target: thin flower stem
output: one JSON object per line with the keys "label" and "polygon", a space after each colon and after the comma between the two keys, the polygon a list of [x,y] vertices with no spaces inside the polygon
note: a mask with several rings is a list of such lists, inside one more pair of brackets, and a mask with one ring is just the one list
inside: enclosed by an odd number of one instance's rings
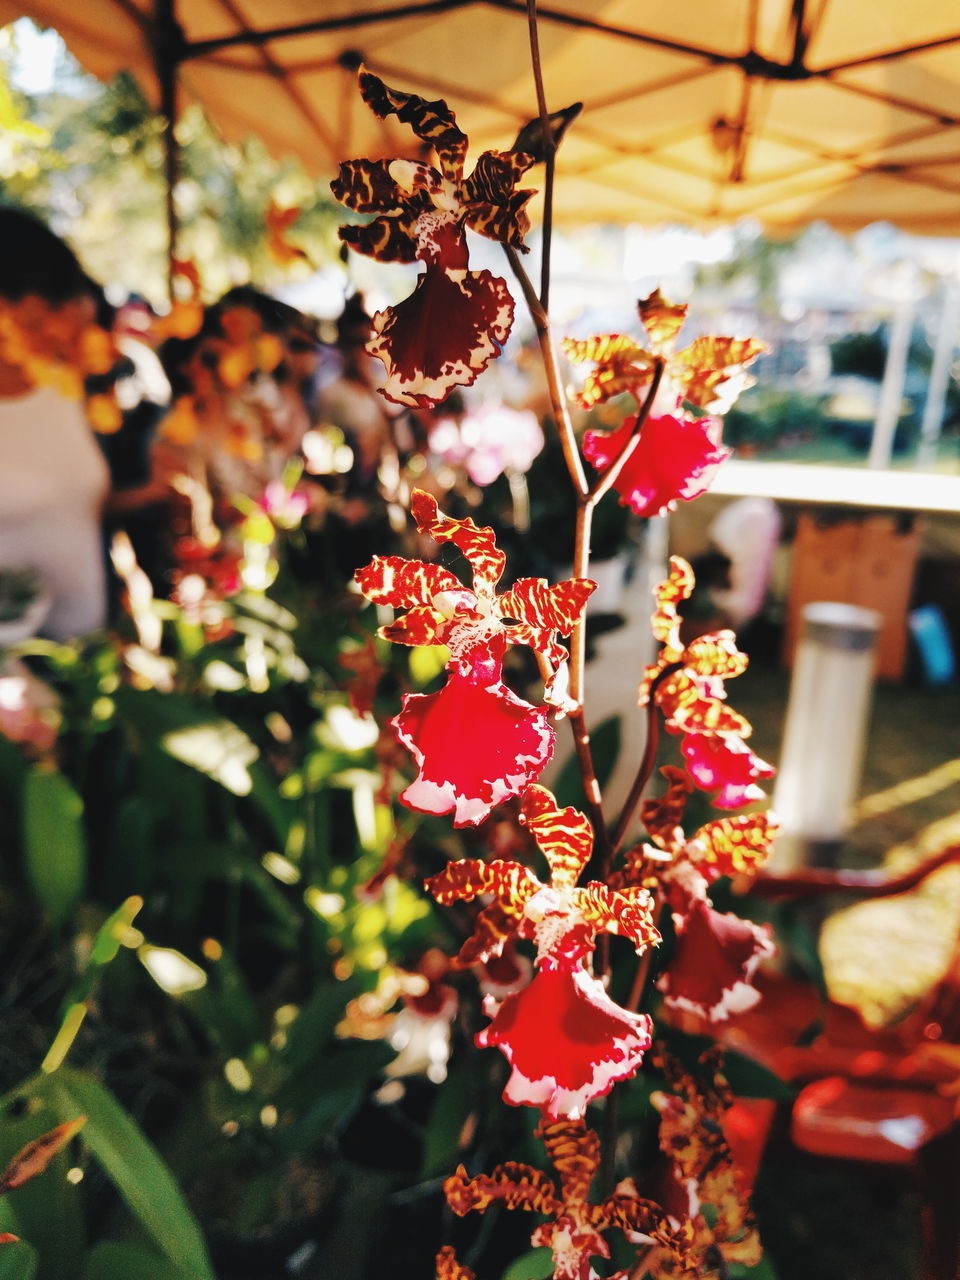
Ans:
{"label": "thin flower stem", "polygon": [[[589,489],[566,400],[561,387],[559,371],[550,331],[549,320],[514,249],[505,245],[506,254],[526,300],[537,332],[546,374],[551,405],[569,475],[575,490],[577,506],[575,525],[573,573],[575,577],[588,577],[591,528],[594,504],[589,497]],[[569,717],[589,816],[594,829],[599,852],[607,865],[610,859],[606,826],[601,803],[601,793],[594,766],[583,708],[585,657],[585,620],[581,617],[571,633],[569,697],[576,707]]]}
{"label": "thin flower stem", "polygon": [[620,474],[639,444],[642,429],[648,417],[658,391],[664,373],[665,363],[662,358],[657,358],[650,386],[638,413],[633,432],[617,456],[601,475],[590,489],[589,495],[591,502],[596,503],[604,496],[615,483]]}
{"label": "thin flower stem", "polygon": [[616,1183],[616,1150],[619,1125],[619,1092],[615,1091],[607,1095],[603,1111],[601,1143],[600,1184],[600,1194],[604,1199],[613,1193]]}
{"label": "thin flower stem", "polygon": [[643,756],[632,786],[619,817],[610,841],[613,855],[618,851],[624,840],[653,770],[659,744],[659,725],[654,695],[663,678],[681,668],[682,663],[672,663],[662,669],[653,680],[648,694],[647,711],[647,736]]}
{"label": "thin flower stem", "polygon": [[544,364],[551,407],[555,419],[568,472],[579,499],[587,498],[589,488],[576,440],[565,397],[562,390],[559,368],[553,345],[548,317],[514,248],[504,245],[505,252],[525,298],[536,330]]}
{"label": "thin flower stem", "polygon": [[[636,1012],[639,1008],[642,1001],[653,957],[653,947],[648,947],[641,958],[636,971],[628,999],[624,1007],[630,1012]],[[655,890],[653,894],[653,903],[652,916],[655,927],[658,927],[663,905],[659,890]]]}
{"label": "thin flower stem", "polygon": [[545,162],[544,211],[541,233],[541,278],[540,301],[546,311],[549,306],[551,263],[553,210],[553,194],[555,175],[555,151],[551,149]]}

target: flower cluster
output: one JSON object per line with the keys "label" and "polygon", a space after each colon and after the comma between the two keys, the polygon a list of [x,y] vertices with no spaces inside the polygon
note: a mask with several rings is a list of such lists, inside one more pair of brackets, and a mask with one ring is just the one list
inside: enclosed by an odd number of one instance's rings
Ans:
{"label": "flower cluster", "polygon": [[688,307],[668,303],[658,290],[638,304],[640,319],[648,339],[645,347],[627,335],[615,334],[564,342],[564,350],[572,363],[593,363],[578,397],[586,409],[626,392],[640,402],[660,371],[660,382],[646,420],[641,422],[639,413],[629,416],[615,432],[587,431],[583,449],[588,460],[602,473],[618,458],[639,427],[641,436],[614,484],[624,504],[641,516],[652,516],[674,508],[678,499],[689,500],[705,492],[717,468],[730,452],[720,444],[722,426],[719,417],[702,415],[725,412],[749,382],[745,370],[766,348],[754,339],[700,337],[676,353],[674,347]]}
{"label": "flower cluster", "polygon": [[111,373],[119,358],[112,336],[92,319],[92,302],[85,297],[54,306],[36,295],[27,295],[17,302],[0,300],[0,360],[20,369],[33,386],[52,387],[68,399],[84,399],[87,418],[94,430],[106,434],[117,431],[122,424],[121,412],[112,390],[88,392],[85,385],[88,378],[102,380]]}
{"label": "flower cluster", "polygon": [[[658,591],[653,630],[663,649],[643,677],[638,703],[655,706],[680,742],[686,769],[666,768],[667,792],[642,806],[647,837],[610,876],[611,854],[582,720],[580,667],[567,693],[564,637],[578,636],[593,583],[584,576],[554,584],[527,577],[500,591],[506,561],[490,529],[444,515],[428,492],[414,491],[410,505],[419,533],[459,552],[470,567],[469,585],[442,563],[378,556],[354,574],[360,592],[379,607],[402,611],[378,631],[384,640],[411,646],[444,645],[449,651],[445,682],[435,693],[408,693],[391,725],[418,768],[400,798],[408,807],[475,827],[511,797],[550,874],[536,875],[521,844],[497,847],[496,823],[487,828],[487,857],[455,859],[425,884],[440,905],[475,903],[471,931],[452,962],[430,958],[431,985],[425,997],[406,997],[405,1019],[428,1018],[435,1043],[446,1046],[454,998],[447,971],[477,969],[488,1023],[474,1038],[477,1046],[499,1048],[511,1068],[503,1099],[540,1110],[542,1139],[557,1176],[511,1161],[473,1178],[461,1167],[443,1189],[458,1216],[498,1204],[544,1214],[531,1243],[552,1250],[555,1280],[595,1280],[592,1258],[609,1259],[608,1229],[646,1250],[642,1261],[652,1276],[705,1276],[715,1256],[749,1263],[757,1250],[755,1232],[743,1211],[719,1119],[729,1096],[721,1079],[703,1103],[708,1132],[697,1133],[695,1085],[670,1065],[666,1071],[678,1095],[658,1095],[663,1149],[677,1163],[676,1210],[643,1200],[630,1180],[593,1202],[589,1193],[599,1166],[599,1140],[583,1118],[590,1104],[636,1073],[652,1043],[653,1021],[640,1007],[643,982],[622,1008],[605,986],[607,935],[621,936],[645,959],[659,942],[659,911],[670,909],[676,938],[671,961],[657,981],[668,1008],[717,1022],[756,1001],[755,968],[773,949],[766,930],[714,908],[709,889],[719,877],[756,871],[776,828],[764,814],[724,816],[686,837],[681,824],[686,800],[697,785],[722,809],[738,809],[764,795],[757,783],[773,771],[746,746],[750,724],[727,705],[725,681],[743,672],[746,660],[729,631],[682,642],[680,606],[693,590],[693,572],[678,558]],[[468,386],[500,351],[513,321],[513,302],[502,279],[468,269],[467,228],[522,251],[529,191],[516,188],[523,174],[549,151],[538,120],[508,152],[485,152],[466,177],[467,140],[446,103],[399,92],[361,69],[360,92],[376,115],[409,124],[422,146],[415,159],[347,161],[332,189],[348,209],[372,220],[340,228],[345,243],[381,261],[424,264],[412,296],[376,315],[366,351],[386,366],[385,398],[412,407],[432,407],[455,386]],[[718,417],[748,382],[746,369],[765,348],[753,339],[699,338],[676,350],[687,307],[670,305],[657,290],[639,304],[644,344],[619,333],[564,345],[572,362],[591,365],[579,397],[586,409],[627,392],[638,408],[615,432],[587,431],[583,453],[608,480],[586,487],[579,474],[578,557],[589,541],[589,524],[579,523],[612,482],[624,504],[646,517],[702,493],[725,456]],[[494,416],[437,421],[431,444],[447,462],[466,463],[476,484],[490,482],[506,464],[506,442],[491,438]],[[595,823],[536,782],[555,749],[551,712],[571,714]],[[525,643],[537,653],[545,683],[543,706],[524,701],[503,682],[503,660],[510,643]],[[366,710],[375,694],[376,655],[371,646],[347,657]],[[437,1280],[475,1280],[446,1247],[437,1255]],[[406,858],[406,837],[394,844],[371,892]],[[604,878],[584,880],[598,840]],[[698,1195],[717,1207],[716,1226],[708,1226]],[[632,793],[640,795],[653,754]]]}
{"label": "flower cluster", "polygon": [[443,516],[430,494],[415,490],[410,506],[420,532],[459,549],[472,568],[472,586],[468,590],[452,572],[439,565],[395,557],[377,557],[354,576],[365,598],[407,612],[379,632],[385,639],[407,645],[446,645],[451,653],[446,684],[435,694],[406,694],[400,714],[391,723],[418,765],[418,776],[400,798],[412,808],[431,813],[454,812],[454,825],[478,824],[501,801],[522,791],[538,775],[553,753],[555,736],[545,707],[536,707],[515,695],[502,681],[502,662],[508,643],[526,643],[557,668],[545,694],[549,700],[558,697],[566,650],[556,636],[570,634],[596,584],[584,579],[573,579],[551,586],[543,579],[523,578],[499,596],[496,589],[505,567],[505,557],[496,545],[492,529],[476,526],[472,519],[457,520]]}
{"label": "flower cluster", "polygon": [[177,397],[161,428],[164,438],[174,445],[190,446],[209,424],[217,424],[226,416],[229,428],[223,445],[228,452],[247,461],[258,462],[262,453],[260,422],[255,409],[230,394],[243,387],[253,374],[274,372],[283,357],[283,344],[276,335],[265,331],[261,317],[250,306],[230,305],[219,313],[217,327],[201,337],[181,375],[190,389]]}
{"label": "flower cluster", "polygon": [[454,386],[468,386],[500,352],[513,324],[514,302],[504,280],[486,271],[469,270],[466,228],[521,250],[529,221],[523,208],[535,192],[514,188],[535,157],[523,152],[483,152],[469,177],[464,172],[468,141],[444,100],[430,101],[389,88],[376,76],[361,68],[359,80],[362,98],[381,120],[393,115],[410,127],[421,143],[435,151],[438,167],[407,159],[344,162],[331,188],[336,198],[354,213],[374,216],[370,223],[341,227],[340,237],[354,249],[382,261],[424,263],[414,293],[398,305],[376,313],[367,353],[382,360],[387,372],[381,394],[397,403],[424,408],[440,403]]}

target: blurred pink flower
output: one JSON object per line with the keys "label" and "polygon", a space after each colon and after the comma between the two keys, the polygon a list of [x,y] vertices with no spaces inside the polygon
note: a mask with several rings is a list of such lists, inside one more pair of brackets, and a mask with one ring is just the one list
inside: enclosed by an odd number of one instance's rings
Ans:
{"label": "blurred pink flower", "polygon": [[526,472],[544,446],[544,435],[534,412],[516,410],[503,405],[490,404],[471,410],[458,422],[452,417],[441,418],[430,431],[430,449],[450,465],[465,467],[472,482],[481,487],[491,484],[505,471]]}
{"label": "blurred pink flower", "polygon": [[57,739],[60,724],[59,699],[51,688],[31,675],[21,664],[14,664],[21,669],[0,675],[0,735],[41,753],[50,750]]}

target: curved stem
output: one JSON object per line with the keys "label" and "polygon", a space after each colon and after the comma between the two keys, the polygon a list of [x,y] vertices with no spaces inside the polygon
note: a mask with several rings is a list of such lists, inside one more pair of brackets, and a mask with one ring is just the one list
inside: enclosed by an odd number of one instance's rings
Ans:
{"label": "curved stem", "polygon": [[664,373],[665,363],[662,357],[657,357],[650,386],[638,413],[632,434],[612,463],[603,471],[589,491],[590,502],[597,503],[605,495],[614,484],[639,444],[642,428],[648,417],[659,388]]}
{"label": "curved stem", "polygon": [[647,712],[647,735],[643,755],[635,778],[611,838],[612,850],[614,854],[621,846],[642,798],[643,792],[652,774],[659,744],[659,724],[654,695],[663,678],[679,669],[683,664],[678,662],[669,664],[660,671],[652,682],[648,693]]}
{"label": "curved stem", "polygon": [[913,889],[934,872],[950,862],[960,858],[960,843],[947,847],[901,874],[892,876],[880,870],[855,871],[849,870],[807,869],[784,875],[762,873],[746,882],[746,892],[770,899],[793,899],[811,897],[830,892],[853,892],[867,898],[893,896]]}
{"label": "curved stem", "polygon": [[506,255],[523,293],[535,327],[544,364],[551,407],[555,420],[567,469],[579,500],[587,497],[589,489],[567,404],[562,388],[559,367],[553,345],[548,316],[539,299],[515,249],[511,246],[504,246]]}
{"label": "curved stem", "polygon": [[[641,958],[636,971],[628,999],[624,1007],[630,1012],[636,1012],[639,1008],[642,1001],[653,957],[653,947],[648,947]],[[653,907],[652,914],[654,925],[658,927],[664,903],[658,888],[653,894]]]}

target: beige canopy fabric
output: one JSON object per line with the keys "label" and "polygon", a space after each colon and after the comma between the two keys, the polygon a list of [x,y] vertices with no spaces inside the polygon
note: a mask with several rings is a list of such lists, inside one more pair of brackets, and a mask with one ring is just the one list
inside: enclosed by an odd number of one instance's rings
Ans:
{"label": "beige canopy fabric", "polygon": [[[880,219],[923,234],[960,234],[960,6],[953,0],[597,0],[547,0],[539,7],[545,88],[551,110],[581,99],[585,110],[568,134],[559,157],[556,208],[560,220],[714,225],[749,215],[784,231],[821,217],[846,231]],[[179,82],[229,138],[258,133],[276,153],[295,152],[318,174],[332,174],[341,158],[415,155],[413,136],[401,124],[377,122],[358,96],[355,71],[359,59],[394,87],[448,101],[471,140],[472,151],[509,147],[519,126],[536,113],[524,4],[516,0],[179,0]],[[156,100],[159,96],[153,43],[155,0],[0,0],[0,22],[24,15],[58,30],[79,61],[102,78],[129,68]]]}

